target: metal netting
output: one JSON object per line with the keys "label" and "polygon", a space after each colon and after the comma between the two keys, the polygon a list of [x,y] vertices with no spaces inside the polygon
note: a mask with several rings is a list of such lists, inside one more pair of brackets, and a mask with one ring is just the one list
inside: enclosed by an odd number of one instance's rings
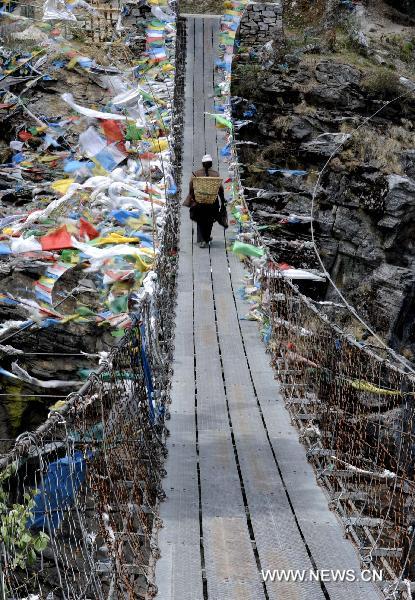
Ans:
{"label": "metal netting", "polygon": [[144,598],[154,596],[153,570],[158,554],[156,536],[160,522],[157,516],[158,503],[164,496],[161,483],[165,453],[165,422],[168,412],[177,259],[178,201],[174,198],[169,200],[152,290],[142,298],[132,327],[95,374],[91,376],[79,392],[72,394],[37,430],[23,434],[15,441],[2,439],[0,465],[0,535],[0,598],[78,599],[97,598]]}
{"label": "metal netting", "polygon": [[414,411],[415,383],[413,377],[396,367],[387,359],[363,347],[330,323],[298,289],[278,271],[271,268],[264,272],[262,286],[269,347],[285,401],[293,422],[300,429],[300,438],[307,448],[307,456],[316,468],[318,478],[328,490],[332,508],[338,511],[347,532],[359,548],[363,567],[383,572],[384,583],[392,597],[407,597],[409,582],[415,579],[414,525],[415,491],[414,475],[415,429]]}
{"label": "metal netting", "polygon": [[158,340],[159,333],[150,322],[150,305],[144,302],[141,315],[123,341],[111,354],[109,360],[88,382],[82,391],[72,395],[62,411],[52,413],[46,423],[33,433],[24,434],[0,464],[2,489],[1,508],[9,511],[9,519],[2,513],[2,591],[5,598],[23,598],[35,593],[40,598],[139,598],[150,592],[152,583],[151,563],[158,556],[153,536],[158,527],[157,504],[162,496],[163,428],[167,391],[157,384],[151,368],[156,367],[164,387],[168,379],[167,366],[163,370],[162,353]]}
{"label": "metal netting", "polygon": [[[161,483],[165,453],[165,420],[168,416],[169,391],[171,372],[176,284],[179,190],[176,197],[169,198],[152,288],[141,300],[132,327],[95,374],[36,430],[22,435],[16,440],[0,441],[0,557],[0,598],[9,600],[25,598],[79,600],[94,599],[149,598],[157,593],[153,580],[154,564],[157,557],[158,503],[164,496]],[[182,118],[180,107],[176,107],[173,122],[178,132]],[[181,155],[178,151],[173,161],[178,175]]]}
{"label": "metal netting", "polygon": [[171,129],[170,152],[177,194],[168,197],[154,270],[134,307],[133,326],[81,389],[56,406],[44,423],[34,431],[23,434],[16,440],[0,440],[0,600],[90,600],[143,599],[155,596],[154,564],[158,556],[157,531],[161,524],[158,515],[158,503],[164,496],[161,483],[164,475],[165,442],[170,388],[176,294],[177,251],[179,224],[181,148],[183,113],[184,56],[185,30],[179,19],[176,41],[175,84]]}
{"label": "metal netting", "polygon": [[98,598],[144,598],[154,596],[153,572],[158,553],[156,538],[160,523],[157,513],[158,503],[164,496],[162,489],[165,429],[164,423],[168,412],[177,257],[178,201],[170,199],[155,274],[154,289],[142,299],[132,327],[95,374],[91,376],[79,392],[72,394],[59,410],[51,412],[47,421],[34,431],[23,434],[16,442],[3,439],[0,462],[1,598],[77,599]]}

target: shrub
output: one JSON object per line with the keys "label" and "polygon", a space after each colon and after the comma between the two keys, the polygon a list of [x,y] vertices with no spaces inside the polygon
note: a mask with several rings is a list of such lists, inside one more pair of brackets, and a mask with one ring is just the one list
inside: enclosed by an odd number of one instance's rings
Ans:
{"label": "shrub", "polygon": [[[365,163],[374,161],[381,170],[387,173],[402,174],[402,166],[400,160],[400,155],[403,149],[402,135],[399,130],[400,140],[394,129],[383,134],[379,131],[367,127],[363,127],[351,137],[348,143],[347,149],[342,152],[342,158],[347,161],[357,160],[361,163]],[[409,133],[407,138],[405,138],[405,142],[410,144],[411,139]]]}
{"label": "shrub", "polygon": [[402,91],[402,87],[399,81],[399,76],[394,72],[386,68],[382,68],[372,72],[362,80],[362,86],[370,95],[379,97],[385,99],[390,99],[400,95]]}
{"label": "shrub", "polygon": [[258,64],[240,63],[234,71],[232,78],[232,94],[235,95],[255,99],[259,86],[263,79],[264,74]]}
{"label": "shrub", "polygon": [[400,57],[403,61],[408,62],[410,62],[414,57],[414,44],[411,42],[406,42],[402,44],[400,51]]}
{"label": "shrub", "polygon": [[48,545],[49,537],[45,532],[33,533],[27,528],[27,522],[33,515],[33,511],[35,504],[34,497],[38,491],[34,490],[24,493],[24,504],[9,503],[8,494],[6,490],[7,480],[14,474],[16,467],[15,462],[0,474],[0,531],[1,549],[3,554],[2,559],[5,560],[10,573],[17,569],[25,569],[26,567],[34,564],[38,553],[42,552]]}

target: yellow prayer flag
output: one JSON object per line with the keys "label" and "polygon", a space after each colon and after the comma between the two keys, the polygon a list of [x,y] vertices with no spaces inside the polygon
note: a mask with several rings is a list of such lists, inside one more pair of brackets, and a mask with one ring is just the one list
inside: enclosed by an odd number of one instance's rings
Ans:
{"label": "yellow prayer flag", "polygon": [[62,180],[57,180],[51,184],[51,188],[55,191],[63,195],[65,195],[67,192],[70,186],[74,183],[75,179],[60,179]]}

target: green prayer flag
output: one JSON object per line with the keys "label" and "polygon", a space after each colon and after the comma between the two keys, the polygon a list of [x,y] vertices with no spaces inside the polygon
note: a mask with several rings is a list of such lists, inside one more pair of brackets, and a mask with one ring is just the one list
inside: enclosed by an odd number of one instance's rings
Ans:
{"label": "green prayer flag", "polygon": [[128,312],[128,295],[122,295],[124,296],[119,296],[114,298],[110,303],[110,308],[113,313],[116,314],[127,312]]}
{"label": "green prayer flag", "polygon": [[83,317],[91,316],[95,316],[95,314],[92,310],[87,307],[83,305],[79,306],[78,306],[75,311],[76,313]]}
{"label": "green prayer flag", "polygon": [[142,136],[143,130],[138,128],[135,124],[128,124],[127,127],[125,139],[130,141],[137,140],[141,140]]}
{"label": "green prayer flag", "polygon": [[264,255],[264,250],[258,247],[251,244],[239,242],[240,241],[235,241],[234,246],[233,244],[232,252],[236,254],[240,254],[245,256],[249,256],[259,258]]}
{"label": "green prayer flag", "polygon": [[207,115],[212,116],[216,119],[216,122],[227,127],[228,127],[232,132],[233,128],[232,122],[228,119],[227,119],[220,114],[212,113],[206,113]]}
{"label": "green prayer flag", "polygon": [[[111,336],[115,338],[122,338],[125,334],[125,330],[121,329],[119,329],[111,332]],[[131,378],[130,376],[129,378]]]}

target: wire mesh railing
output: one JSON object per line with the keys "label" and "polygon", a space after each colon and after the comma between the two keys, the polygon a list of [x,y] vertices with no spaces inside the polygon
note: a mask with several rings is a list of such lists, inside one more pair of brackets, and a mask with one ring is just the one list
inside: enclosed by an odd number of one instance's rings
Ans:
{"label": "wire mesh railing", "polygon": [[262,276],[262,291],[269,348],[286,404],[292,419],[299,429],[302,442],[306,445],[308,458],[315,466],[318,478],[326,487],[330,495],[332,508],[338,511],[346,530],[359,548],[362,566],[382,573],[383,588],[389,597],[411,597],[408,591],[414,578],[414,508],[415,504],[414,455],[415,449],[414,412],[415,380],[385,359],[362,347],[330,323],[297,288],[278,271],[268,268]]}
{"label": "wire mesh railing", "polygon": [[23,434],[0,462],[2,489],[0,499],[2,522],[2,592],[4,598],[21,598],[36,594],[41,598],[145,598],[152,590],[151,562],[157,557],[157,547],[151,542],[158,525],[157,504],[163,493],[161,488],[162,466],[164,452],[163,431],[168,375],[168,362],[159,342],[160,333],[152,316],[153,304],[146,298],[141,305],[141,310],[131,330],[79,392],[72,394],[62,410],[51,413],[47,421],[34,432]]}
{"label": "wire mesh railing", "polygon": [[164,472],[166,421],[168,412],[173,344],[179,209],[184,56],[183,49],[185,33],[179,19],[176,38],[175,89],[170,133],[170,157],[178,193],[167,198],[163,227],[159,236],[156,264],[134,301],[132,326],[118,344],[78,391],[56,405],[44,423],[34,431],[23,434],[16,440],[0,440],[0,600],[37,599],[41,600],[134,599],[153,597],[157,591],[153,578],[155,562],[158,558],[157,531],[161,524],[158,514],[158,503],[164,496],[161,483]]}
{"label": "wire mesh railing", "polygon": [[160,522],[157,516],[157,505],[163,494],[161,483],[163,472],[165,421],[168,406],[175,288],[177,203],[172,199],[157,268],[158,279],[153,290],[142,298],[131,329],[79,391],[71,395],[60,410],[52,411],[47,420],[37,430],[21,435],[15,443],[3,441],[0,463],[1,567],[0,598],[51,598],[79,599],[85,598],[150,598],[155,592],[152,576],[152,566],[158,555],[155,537]]}

